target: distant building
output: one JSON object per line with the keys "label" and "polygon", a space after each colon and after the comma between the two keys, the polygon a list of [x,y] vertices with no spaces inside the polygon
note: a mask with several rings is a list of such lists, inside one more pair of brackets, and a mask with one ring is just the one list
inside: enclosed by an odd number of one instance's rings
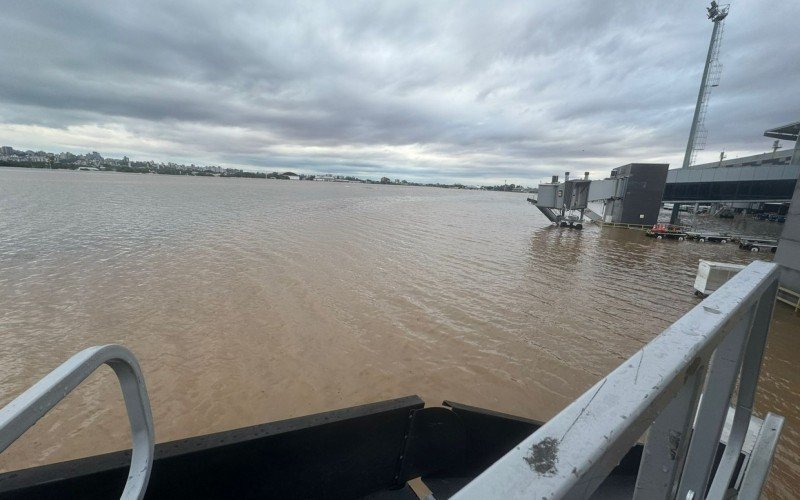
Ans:
{"label": "distant building", "polygon": [[791,164],[793,154],[792,150],[776,151],[729,159],[691,166],[690,169],[700,169],[725,167],[729,168],[733,167],[756,166],[778,166]]}
{"label": "distant building", "polygon": [[[669,171],[662,201],[668,203],[673,203],[671,222],[675,223],[678,219],[679,204],[692,204],[725,203],[737,210],[760,210],[765,203],[788,203],[792,199],[800,170],[800,157],[795,150],[778,151],[780,145],[776,142],[771,152],[724,160],[723,156],[717,161]],[[795,140],[800,121],[765,131],[764,136],[780,140]]]}

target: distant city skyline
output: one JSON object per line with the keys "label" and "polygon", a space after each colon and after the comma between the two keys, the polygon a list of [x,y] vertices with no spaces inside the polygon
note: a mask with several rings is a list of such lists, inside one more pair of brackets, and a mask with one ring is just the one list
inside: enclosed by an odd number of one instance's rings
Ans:
{"label": "distant city skyline", "polygon": [[[589,171],[598,178],[619,165],[634,162],[681,163],[711,30],[703,2],[596,2],[558,1],[458,4],[419,2],[384,2],[332,4],[269,2],[242,5],[205,1],[172,3],[76,2],[16,2],[5,6],[0,23],[8,49],[0,53],[0,82],[0,143],[33,150],[102,151],[109,156],[265,171],[286,170],[445,183],[533,185],[555,173]],[[723,149],[729,158],[771,150],[771,141],[761,135],[765,129],[800,118],[800,109],[792,97],[800,67],[791,63],[800,46],[795,33],[800,4],[742,0],[732,5],[721,50],[723,69],[720,86],[713,91],[708,112],[708,143],[698,162],[715,161]]]}
{"label": "distant city skyline", "polygon": [[531,186],[504,183],[503,185],[466,185],[458,183],[428,183],[411,181],[397,178],[393,180],[385,176],[379,178],[367,177],[357,177],[336,172],[320,173],[307,173],[300,169],[296,173],[290,170],[280,169],[269,172],[251,167],[242,169],[217,165],[187,164],[166,161],[143,160],[132,159],[127,156],[116,158],[105,156],[96,151],[84,154],[65,151],[56,153],[43,150],[20,150],[10,145],[0,146],[0,167],[14,167],[42,169],[98,170],[140,174],[152,173],[174,175],[193,175],[232,177],[248,177],[284,180],[306,180],[384,184],[421,185],[425,186],[525,192],[531,192]]}

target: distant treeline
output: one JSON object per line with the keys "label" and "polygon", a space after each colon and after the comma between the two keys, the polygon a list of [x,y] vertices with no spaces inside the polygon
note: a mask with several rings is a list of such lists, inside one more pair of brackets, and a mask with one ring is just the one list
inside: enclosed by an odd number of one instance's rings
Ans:
{"label": "distant treeline", "polygon": [[[72,162],[17,162],[5,160],[0,160],[0,166],[28,168],[51,169],[61,169],[78,170],[82,168],[87,169],[96,169],[100,171],[112,171],[128,173],[153,173],[167,175],[210,176],[216,176],[213,172],[205,170],[190,169],[168,166],[161,166],[153,167],[144,162],[133,162],[129,165],[106,165],[92,166],[82,165]],[[289,180],[291,176],[297,176],[294,172],[277,173],[279,172],[261,173],[229,169],[218,173],[219,177],[253,178]],[[300,176],[303,180],[313,180],[314,176]]]}
{"label": "distant treeline", "polygon": [[[71,170],[86,169],[96,169],[102,171],[112,171],[130,173],[152,173],[165,175],[214,176],[233,178],[249,178],[289,180],[293,177],[297,177],[301,180],[315,180],[317,176],[302,174],[298,175],[293,172],[278,173],[280,172],[262,173],[228,169],[216,174],[210,171],[194,168],[184,168],[162,165],[154,166],[145,162],[130,162],[130,165],[100,165],[96,167],[78,164],[72,161],[68,162],[33,162],[0,160],[0,167],[14,167],[48,169],[67,169]],[[350,176],[337,176],[336,179],[342,181],[359,182],[369,184],[391,184],[407,186],[418,186],[457,189],[476,189],[462,184],[420,183],[397,179],[392,180],[387,177],[383,177],[378,181]],[[480,189],[498,191],[520,191],[537,192],[535,188],[531,189],[513,184],[505,184],[493,186],[481,186]]]}
{"label": "distant treeline", "polygon": [[50,165],[49,163],[27,162],[14,162],[6,160],[0,160],[0,167],[10,167],[31,168],[50,169],[48,168],[57,169],[69,169],[74,170],[78,168],[78,165],[64,164],[56,164]]}
{"label": "distant treeline", "polygon": [[229,177],[252,178],[259,178],[263,179],[268,178],[268,175],[264,173],[260,173],[240,171],[233,172],[222,172],[219,177]]}
{"label": "distant treeline", "polygon": [[[482,186],[482,189],[486,190],[503,191],[514,191],[518,186],[514,184],[503,184],[505,185],[487,186]],[[523,186],[519,186],[520,189]]]}
{"label": "distant treeline", "polygon": [[[175,167],[164,166],[152,167],[143,162],[131,162],[131,165],[101,165],[97,167],[77,164],[72,162],[68,163],[61,162],[57,163],[27,162],[0,160],[0,167],[12,167],[46,169],[63,169],[68,170],[95,169],[99,171],[111,171],[127,173],[136,173],[145,174],[152,173],[166,175],[176,175],[199,176],[212,177],[216,175],[212,171],[183,169]],[[267,174],[238,171],[229,171],[218,174],[223,177],[267,178]]]}

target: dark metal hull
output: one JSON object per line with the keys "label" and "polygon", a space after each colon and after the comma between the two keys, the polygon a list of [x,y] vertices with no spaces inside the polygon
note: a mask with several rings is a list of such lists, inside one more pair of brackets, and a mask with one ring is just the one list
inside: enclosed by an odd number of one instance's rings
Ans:
{"label": "dark metal hull", "polygon": [[[540,422],[446,401],[443,407],[426,407],[417,395],[186,439],[156,445],[154,462],[146,499],[217,498],[256,498],[417,499],[416,495],[405,482],[420,476],[438,500],[448,498],[538,428]],[[74,499],[115,498],[122,492],[128,473],[130,450],[0,474],[0,498]],[[642,449],[638,444],[630,451],[595,495],[607,496],[632,494]]]}

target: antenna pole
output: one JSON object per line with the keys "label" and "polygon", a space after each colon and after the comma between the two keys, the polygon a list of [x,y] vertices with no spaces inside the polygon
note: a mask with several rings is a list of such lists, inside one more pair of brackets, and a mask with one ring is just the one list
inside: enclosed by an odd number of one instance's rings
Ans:
{"label": "antenna pole", "polygon": [[[707,9],[707,18],[713,22],[713,28],[697,100],[683,162],[682,168],[689,168],[693,162],[696,152],[704,148],[706,137],[706,132],[703,125],[711,88],[717,85],[721,68],[718,62],[719,46],[723,29],[723,21],[727,17],[729,9],[728,5],[720,7],[716,1],[712,1]],[[677,224],[679,217],[680,203],[674,203],[670,219],[670,224]]]}
{"label": "antenna pole", "polygon": [[720,8],[716,2],[712,1],[708,11],[708,17],[713,23],[713,28],[705,65],[692,122],[689,139],[687,145],[682,167],[686,168],[691,165],[694,152],[703,147],[698,147],[698,133],[702,126],[704,116],[704,112],[707,105],[711,87],[716,85],[712,82],[709,82],[709,77],[717,64],[718,46],[720,36],[718,36],[722,22],[728,14],[728,6]]}

